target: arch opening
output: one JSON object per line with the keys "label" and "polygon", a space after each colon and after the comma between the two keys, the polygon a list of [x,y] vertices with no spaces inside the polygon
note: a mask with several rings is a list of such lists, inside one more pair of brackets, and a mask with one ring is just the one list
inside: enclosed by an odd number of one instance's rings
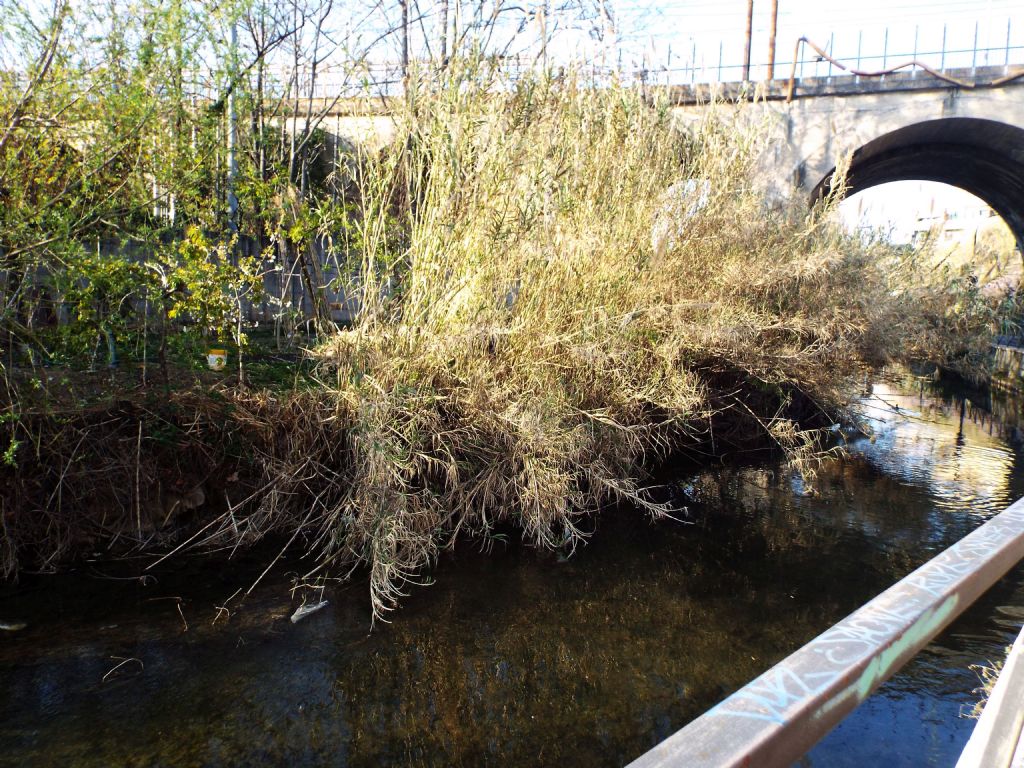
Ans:
{"label": "arch opening", "polygon": [[983,200],[959,188],[941,183],[915,180],[890,182],[859,191],[839,202],[839,213],[846,228],[852,232],[870,233],[873,237],[879,232],[894,246],[912,248],[922,253],[937,266],[944,265],[957,271],[968,270],[986,295],[998,295],[1019,287],[1024,276],[1024,259],[1016,252],[1014,236],[1005,221]]}
{"label": "arch opening", "polygon": [[[889,182],[915,180],[939,182],[960,188],[983,200],[1004,220],[1013,234],[1018,247],[1024,254],[1024,129],[996,121],[973,118],[945,118],[913,124],[888,133],[867,143],[854,152],[846,179],[846,196]],[[814,188],[811,199],[812,205],[831,191],[834,168]]]}

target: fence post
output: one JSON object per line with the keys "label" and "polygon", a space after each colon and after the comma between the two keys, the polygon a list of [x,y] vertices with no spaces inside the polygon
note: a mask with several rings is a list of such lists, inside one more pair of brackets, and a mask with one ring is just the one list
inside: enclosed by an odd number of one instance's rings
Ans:
{"label": "fence post", "polygon": [[[914,37],[913,54],[913,59],[916,63],[917,58],[918,47],[919,25],[915,25]],[[917,74],[917,68],[916,64],[912,68],[912,78],[916,78]]]}
{"label": "fence post", "polygon": [[748,83],[750,74],[752,35],[753,25],[753,0],[748,0],[745,37],[745,47],[743,73],[743,81]]}
{"label": "fence post", "polygon": [[978,41],[978,23],[977,19],[975,23],[974,38],[972,56],[972,76],[974,76],[976,72],[977,47]]}
{"label": "fence post", "polygon": [[[862,40],[863,30],[858,30],[857,57],[857,68],[858,72],[861,68],[861,64]],[[857,75],[855,81],[856,83],[860,84],[860,75]]]}
{"label": "fence post", "polygon": [[1004,69],[1008,69],[1009,59],[1009,55],[1011,35],[1011,19],[1008,17],[1007,24],[1006,43],[1004,63]]}

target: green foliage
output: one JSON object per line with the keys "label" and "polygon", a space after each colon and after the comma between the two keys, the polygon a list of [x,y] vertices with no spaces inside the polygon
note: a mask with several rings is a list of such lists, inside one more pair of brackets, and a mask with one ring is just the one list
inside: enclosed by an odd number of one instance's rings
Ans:
{"label": "green foliage", "polygon": [[165,274],[172,289],[166,308],[168,319],[192,325],[203,340],[232,338],[241,346],[245,346],[246,338],[239,328],[242,299],[257,301],[262,297],[263,281],[260,257],[237,256],[236,264],[232,264],[232,253],[236,245],[236,237],[227,242],[213,243],[199,228],[191,227],[185,237],[173,246],[169,263],[150,265],[154,272]]}
{"label": "green foliage", "polygon": [[58,293],[71,313],[70,323],[64,328],[66,337],[76,351],[90,350],[95,346],[97,334],[106,331],[122,337],[135,328],[137,317],[136,303],[144,300],[148,293],[149,285],[148,276],[141,265],[120,254],[103,255],[98,252],[84,251],[66,260],[65,269],[55,273],[54,280]]}
{"label": "green foliage", "polygon": [[5,450],[0,460],[5,466],[12,467],[17,467],[16,453],[21,444],[18,440],[12,437],[8,446]]}
{"label": "green foliage", "polygon": [[13,468],[17,466],[17,462],[16,455],[21,443],[16,437],[15,431],[19,423],[19,419],[16,413],[10,412],[5,413],[0,413],[0,425],[9,425],[10,435],[8,445],[0,458],[0,464]]}

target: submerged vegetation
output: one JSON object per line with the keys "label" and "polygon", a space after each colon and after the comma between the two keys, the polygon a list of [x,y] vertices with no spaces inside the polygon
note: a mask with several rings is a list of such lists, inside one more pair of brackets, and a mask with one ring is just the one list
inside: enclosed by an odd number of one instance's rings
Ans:
{"label": "submerged vegetation", "polygon": [[[442,71],[410,76],[405,94],[388,105],[396,134],[381,150],[354,149],[326,170],[322,138],[308,122],[299,145],[262,116],[263,92],[248,105],[255,126],[238,172],[239,228],[219,217],[214,149],[219,113],[178,111],[163,122],[177,167],[168,167],[144,138],[145,108],[123,114],[134,150],[100,136],[52,147],[67,131],[25,118],[55,93],[19,106],[7,87],[2,108],[20,116],[1,147],[4,394],[0,407],[0,563],[7,578],[84,551],[169,553],[189,547],[233,549],[272,533],[313,556],[312,572],[325,577],[367,572],[375,616],[382,617],[441,550],[467,538],[484,546],[513,530],[534,546],[571,550],[581,538],[581,518],[617,502],[656,518],[674,512],[644,490],[644,471],[671,453],[699,460],[771,445],[811,470],[822,444],[816,430],[837,420],[870,367],[911,359],[978,366],[999,312],[965,275],[928,268],[914,253],[846,234],[830,214],[834,200],[814,212],[769,205],[754,178],[764,133],[727,118],[735,105],[712,105],[699,125],[676,126],[669,104],[629,86],[541,70],[513,79],[480,52],[453,58]],[[301,281],[307,301],[272,297],[275,343],[253,346],[252,306],[261,302],[268,268]],[[229,376],[198,372],[192,364],[215,338],[238,363]],[[355,303],[354,317],[341,329],[333,322],[326,282]],[[157,212],[145,180],[175,193],[176,219]],[[159,98],[136,68],[116,98]],[[104,123],[79,114],[76,130],[100,130]],[[100,237],[119,237],[121,250],[98,252]],[[112,366],[121,350],[121,368],[89,373],[105,355]],[[91,146],[119,148],[100,165]],[[72,314],[59,323],[42,320],[46,309]],[[304,346],[302,363],[281,354]],[[238,232],[254,246],[239,256]],[[158,66],[152,49],[140,67]]]}

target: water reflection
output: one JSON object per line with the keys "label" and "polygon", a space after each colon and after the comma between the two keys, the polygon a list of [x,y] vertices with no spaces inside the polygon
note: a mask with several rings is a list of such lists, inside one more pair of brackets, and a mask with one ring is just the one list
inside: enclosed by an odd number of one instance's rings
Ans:
{"label": "water reflection", "polygon": [[[30,628],[0,640],[0,765],[453,765],[518,764],[621,765],[659,741],[970,530],[1021,492],[1024,480],[1005,425],[946,396],[890,382],[877,384],[862,410],[875,436],[851,441],[851,459],[826,464],[809,486],[777,463],[674,476],[670,491],[688,506],[691,524],[649,524],[637,513],[609,513],[598,518],[590,542],[568,561],[513,546],[487,555],[462,548],[438,564],[434,586],[414,592],[389,626],[367,636],[369,611],[362,591],[352,587],[332,596],[330,607],[297,625],[290,625],[286,573],[214,626],[217,604],[257,570],[258,562],[165,572],[157,585],[81,578],[27,582],[0,600],[0,616],[28,616]],[[951,765],[972,724],[955,716],[978,683],[967,665],[995,657],[1018,627],[1024,602],[1024,574],[1017,570],[803,760],[803,765]],[[109,674],[121,659],[138,659]]]}
{"label": "water reflection", "polygon": [[945,399],[926,395],[923,381],[918,382],[918,392],[912,392],[913,382],[875,382],[857,409],[873,433],[874,441],[860,441],[854,446],[857,452],[892,476],[916,483],[926,483],[940,508],[959,511],[968,506],[970,512],[989,516],[1001,508],[1009,497],[1015,453],[1008,443],[1014,427],[997,423],[990,411],[962,397]]}

